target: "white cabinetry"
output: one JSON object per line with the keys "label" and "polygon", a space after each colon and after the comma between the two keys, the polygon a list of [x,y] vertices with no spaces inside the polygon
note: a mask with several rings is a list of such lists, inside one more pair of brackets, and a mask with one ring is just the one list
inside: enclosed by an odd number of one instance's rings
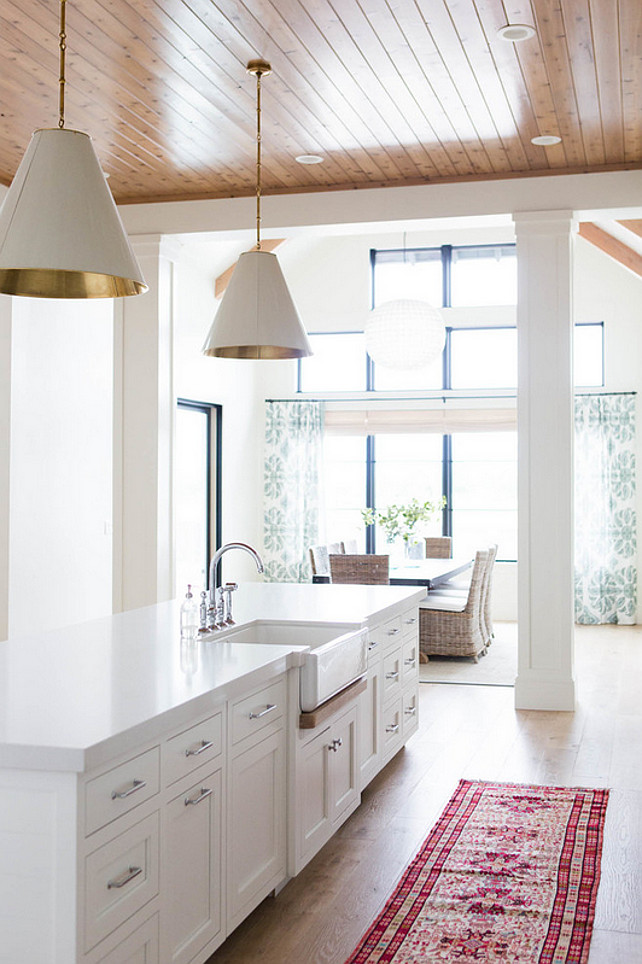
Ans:
{"label": "white cabinetry", "polygon": [[357,708],[354,704],[349,710],[340,712],[319,727],[320,732],[299,730],[299,742],[297,746],[296,779],[297,868],[297,873],[330,838],[358,805],[360,799],[359,786],[357,731]]}
{"label": "white cabinetry", "polygon": [[173,964],[185,964],[221,933],[222,919],[221,843],[222,835],[222,775],[220,769],[204,775],[195,783],[182,789],[176,797],[169,801],[165,809],[164,842],[163,910],[164,960]]}
{"label": "white cabinetry", "polygon": [[363,789],[417,729],[418,685],[418,618],[416,608],[371,627],[368,632],[368,689],[360,696],[359,715],[361,756],[360,763],[360,789]]}
{"label": "white cabinetry", "polygon": [[282,677],[273,684],[229,706],[230,744],[227,837],[227,923],[228,932],[238,925],[251,911],[286,875],[286,781],[285,750],[286,680]]}

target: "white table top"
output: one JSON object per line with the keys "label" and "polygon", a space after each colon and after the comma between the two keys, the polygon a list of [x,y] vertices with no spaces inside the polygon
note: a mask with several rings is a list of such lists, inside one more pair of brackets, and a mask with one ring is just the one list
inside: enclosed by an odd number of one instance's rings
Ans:
{"label": "white table top", "polygon": [[464,557],[451,559],[431,558],[408,561],[402,566],[390,567],[390,582],[394,585],[423,585],[427,588],[434,588],[445,583],[449,579],[464,572],[473,566],[473,559]]}
{"label": "white table top", "polygon": [[[80,771],[128,750],[132,744],[154,738],[163,729],[178,726],[219,703],[300,663],[305,647],[225,643],[222,637],[197,641],[198,666],[189,671],[183,650],[182,665],[179,626],[180,601],[172,601],[42,634],[0,642],[0,766]],[[389,611],[391,615],[419,601],[423,592],[399,587],[285,585],[250,583],[234,594],[234,613],[238,626],[257,620],[361,624]]]}

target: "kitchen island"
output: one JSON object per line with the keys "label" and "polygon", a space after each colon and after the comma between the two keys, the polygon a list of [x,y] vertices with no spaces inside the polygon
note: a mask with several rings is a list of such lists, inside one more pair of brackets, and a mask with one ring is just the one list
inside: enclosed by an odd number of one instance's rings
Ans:
{"label": "kitchen island", "polygon": [[[186,646],[179,639],[179,602],[169,602],[37,636],[0,643],[0,893],[0,961],[15,964],[123,964],[127,962],[201,964],[264,896],[299,870],[358,804],[362,788],[416,729],[416,609],[422,592],[395,587],[280,585],[255,583],[242,586],[234,601],[235,631],[260,621],[291,625],[284,644],[227,641],[228,631]],[[350,702],[324,704],[325,717],[309,731],[300,730],[299,673],[308,652],[304,627],[312,623],[338,629],[367,627],[370,653],[364,689]]]}

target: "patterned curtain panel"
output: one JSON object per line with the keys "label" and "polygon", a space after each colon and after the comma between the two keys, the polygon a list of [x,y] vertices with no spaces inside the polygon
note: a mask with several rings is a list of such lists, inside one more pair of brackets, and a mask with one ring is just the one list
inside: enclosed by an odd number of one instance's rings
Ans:
{"label": "patterned curtain panel", "polygon": [[577,395],[575,404],[575,621],[584,624],[616,623],[634,624],[636,616],[637,559],[635,499],[636,489],[635,428],[635,395]]}
{"label": "patterned curtain panel", "polygon": [[319,498],[321,471],[323,421],[323,403],[312,401],[272,401],[266,403],[266,421],[264,487],[264,551],[265,577],[268,581],[289,582],[308,582],[311,577],[308,548],[318,541],[319,515]]}

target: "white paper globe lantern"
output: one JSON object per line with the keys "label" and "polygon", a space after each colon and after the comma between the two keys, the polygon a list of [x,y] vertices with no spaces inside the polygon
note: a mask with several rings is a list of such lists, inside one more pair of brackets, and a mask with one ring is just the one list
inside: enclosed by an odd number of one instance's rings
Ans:
{"label": "white paper globe lantern", "polygon": [[377,365],[396,370],[407,370],[424,368],[436,359],[443,350],[445,341],[445,328],[441,312],[426,302],[413,300],[396,300],[381,304],[370,312],[365,327],[365,339],[367,352]]}

